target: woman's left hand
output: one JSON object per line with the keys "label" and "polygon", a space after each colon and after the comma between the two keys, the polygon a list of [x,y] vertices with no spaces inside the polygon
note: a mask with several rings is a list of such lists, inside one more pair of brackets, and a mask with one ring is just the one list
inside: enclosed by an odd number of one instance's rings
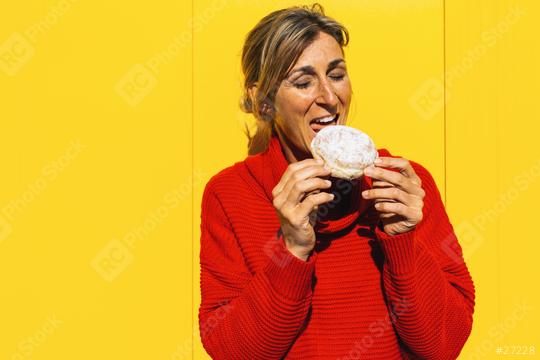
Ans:
{"label": "woman's left hand", "polygon": [[[374,166],[370,166],[364,170],[364,174],[373,179],[373,189],[367,190],[362,192],[362,196],[366,199],[374,199],[376,209],[380,214],[380,219],[383,226],[384,232],[390,235],[395,235],[410,231],[416,227],[421,221],[423,217],[422,208],[423,210],[425,192],[422,188],[420,179],[407,159],[402,158],[380,157],[376,161]],[[399,169],[399,172],[391,171],[382,167]]]}

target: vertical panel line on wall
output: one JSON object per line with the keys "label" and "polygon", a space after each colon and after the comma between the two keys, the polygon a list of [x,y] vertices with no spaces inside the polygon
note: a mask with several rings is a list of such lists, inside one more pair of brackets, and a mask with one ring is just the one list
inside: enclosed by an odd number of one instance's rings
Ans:
{"label": "vertical panel line on wall", "polygon": [[[194,175],[193,177],[195,161],[194,160],[195,156],[194,149],[195,149],[194,142],[195,123],[194,118],[195,110],[194,101],[195,103],[194,80],[195,74],[194,70],[195,64],[194,57],[195,59],[195,46],[194,29],[191,25],[191,69],[192,67],[191,76],[191,122],[192,120],[191,133],[192,138],[191,145],[191,177],[190,175],[191,183],[191,231],[192,243],[191,256],[192,254],[191,263],[191,332],[191,358],[194,359],[194,317],[193,313],[194,305],[194,255],[193,253],[195,248],[194,231],[194,216],[195,204],[194,199],[195,195],[194,186]],[[194,18],[195,5],[194,0],[191,0],[191,22]]]}
{"label": "vertical panel line on wall", "polygon": [[[499,63],[500,57],[495,48],[495,105],[495,126],[496,130],[495,134],[495,155],[498,180],[496,184],[496,194],[501,194],[502,184],[502,178],[500,162],[500,143],[499,104],[499,79],[498,77],[500,73]],[[497,283],[498,287],[497,292],[498,323],[501,323],[502,313],[502,285],[501,281],[502,277],[502,251],[503,243],[501,235],[501,222],[500,218],[496,222],[496,229],[498,249],[497,250]],[[494,11],[496,19],[501,19],[499,10],[500,2],[496,2]]]}
{"label": "vertical panel line on wall", "polygon": [[442,6],[443,16],[443,74],[443,137],[444,135],[443,143],[444,149],[443,147],[444,160],[443,158],[444,166],[444,203],[446,208],[447,202],[447,130],[446,107],[447,103],[446,84],[446,4],[445,0],[443,0]]}

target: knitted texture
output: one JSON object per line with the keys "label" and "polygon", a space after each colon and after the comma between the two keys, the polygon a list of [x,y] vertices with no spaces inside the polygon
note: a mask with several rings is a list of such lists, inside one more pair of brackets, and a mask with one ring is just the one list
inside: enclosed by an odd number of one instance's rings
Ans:
{"label": "knitted texture", "polygon": [[[365,176],[358,180],[359,191],[350,192],[359,205],[341,218],[317,225],[317,244],[308,261],[302,261],[288,251],[282,237],[278,218],[272,204],[272,191],[288,165],[277,137],[273,137],[266,152],[248,157],[213,176],[206,186],[202,199],[200,264],[201,268],[201,304],[199,310],[199,324],[202,343],[213,359],[456,359],[471,331],[475,295],[473,283],[463,258],[462,253],[433,178],[425,168],[411,161],[427,195],[424,199],[423,220],[413,231],[393,236],[387,235],[381,228],[373,203],[361,198],[359,192],[372,186],[372,180]],[[378,156],[392,156],[387,150],[381,149]]]}

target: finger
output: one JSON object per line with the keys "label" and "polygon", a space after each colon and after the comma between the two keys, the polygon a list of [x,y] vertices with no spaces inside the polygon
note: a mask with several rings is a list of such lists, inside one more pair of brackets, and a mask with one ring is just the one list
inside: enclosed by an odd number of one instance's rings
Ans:
{"label": "finger", "polygon": [[[394,214],[389,215],[391,216],[384,217],[385,220],[389,223],[398,223],[398,222],[409,228],[413,228],[418,224],[413,222],[406,219],[400,215]],[[384,214],[381,214],[380,219],[381,217],[382,219]]]}
{"label": "finger", "polygon": [[404,158],[380,157],[375,160],[375,166],[379,167],[383,167],[397,169],[403,174],[408,177],[412,179],[416,178],[417,174],[408,160]]}
{"label": "finger", "polygon": [[296,211],[299,216],[304,217],[308,216],[315,207],[331,201],[334,199],[334,194],[325,192],[322,192],[306,197],[298,206]]}
{"label": "finger", "polygon": [[289,180],[287,182],[284,186],[282,191],[287,197],[291,190],[294,185],[298,182],[305,180],[309,178],[318,177],[322,177],[330,175],[331,171],[327,169],[322,165],[312,165],[303,168],[297,171],[289,176]]}
{"label": "finger", "polygon": [[380,212],[379,218],[384,219],[389,219],[395,217],[400,217],[400,216],[393,213],[384,213]]}
{"label": "finger", "polygon": [[[392,184],[388,182],[377,180],[373,180],[372,184],[372,188],[374,189],[383,188],[393,188],[396,187]],[[380,198],[382,199],[374,199],[374,203],[376,203],[382,201],[393,201],[395,200]]]}
{"label": "finger", "polygon": [[408,221],[415,222],[419,222],[422,218],[422,210],[418,208],[410,207],[398,202],[393,203],[389,202],[382,202],[375,204],[375,207],[379,212],[384,213],[390,213],[400,215],[407,219]]}
{"label": "finger", "polygon": [[319,189],[326,189],[330,188],[332,184],[330,180],[326,180],[316,177],[312,178],[309,178],[305,180],[297,182],[293,185],[289,194],[287,198],[287,201],[295,205],[297,205],[306,193]]}
{"label": "finger", "polygon": [[372,183],[372,187],[375,188],[379,188],[394,187],[394,185],[390,183],[385,181],[375,180]]}
{"label": "finger", "polygon": [[411,194],[421,195],[423,191],[420,186],[412,182],[410,178],[407,177],[401,173],[389,170],[379,167],[368,167],[365,171],[366,175],[376,179],[388,182],[398,187]]}
{"label": "finger", "polygon": [[[276,208],[283,211],[294,210],[298,204],[305,197],[307,192],[319,192],[315,190],[323,188],[330,188],[332,183],[328,180],[317,177],[309,177],[303,180],[297,181],[294,179],[306,176],[321,174],[325,175],[325,169],[321,170],[305,168],[300,171],[305,171],[305,173],[293,174],[283,190],[274,198],[273,203]],[[314,182],[303,183],[308,180],[314,180]],[[295,192],[291,197],[291,192]]]}
{"label": "finger", "polygon": [[282,191],[285,185],[288,181],[292,174],[308,166],[318,165],[322,165],[324,163],[323,160],[307,159],[295,163],[291,163],[287,168],[281,178],[272,191],[272,195],[275,197]]}
{"label": "finger", "polygon": [[[383,199],[386,201],[389,199],[394,201],[392,202],[398,201],[408,206],[418,206],[421,200],[416,197],[411,195],[396,187],[391,187],[389,188],[384,188],[372,189],[366,190],[362,192],[362,196],[366,199],[375,199],[373,200]],[[377,203],[381,201],[376,201]]]}
{"label": "finger", "polygon": [[272,191],[274,197],[282,191],[285,185],[288,181],[291,175],[295,172],[305,167],[323,163],[323,160],[307,159],[305,160],[289,164],[287,168],[281,178]]}

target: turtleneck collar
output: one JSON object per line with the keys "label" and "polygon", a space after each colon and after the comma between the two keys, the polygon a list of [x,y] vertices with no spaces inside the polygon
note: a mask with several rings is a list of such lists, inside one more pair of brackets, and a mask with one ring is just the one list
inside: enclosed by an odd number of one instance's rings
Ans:
{"label": "turtleneck collar", "polygon": [[[360,178],[350,182],[339,179],[333,179],[333,184],[331,190],[339,193],[333,201],[320,207],[319,211],[320,215],[314,228],[317,233],[322,234],[329,234],[342,231],[350,226],[372,207],[372,202],[366,200],[361,197],[361,192],[366,189],[372,188],[372,179],[366,176]],[[261,186],[267,199],[271,202],[273,200],[272,191],[281,178],[286,169],[289,164],[284,154],[278,137],[274,135],[272,138],[266,151],[256,155],[248,156],[244,162],[246,166],[256,182]],[[339,206],[340,196],[351,197],[350,205],[348,209],[343,209],[342,216],[333,219],[323,215],[328,211],[320,208],[324,206]],[[384,149],[378,150],[380,156],[387,156],[390,154]]]}

